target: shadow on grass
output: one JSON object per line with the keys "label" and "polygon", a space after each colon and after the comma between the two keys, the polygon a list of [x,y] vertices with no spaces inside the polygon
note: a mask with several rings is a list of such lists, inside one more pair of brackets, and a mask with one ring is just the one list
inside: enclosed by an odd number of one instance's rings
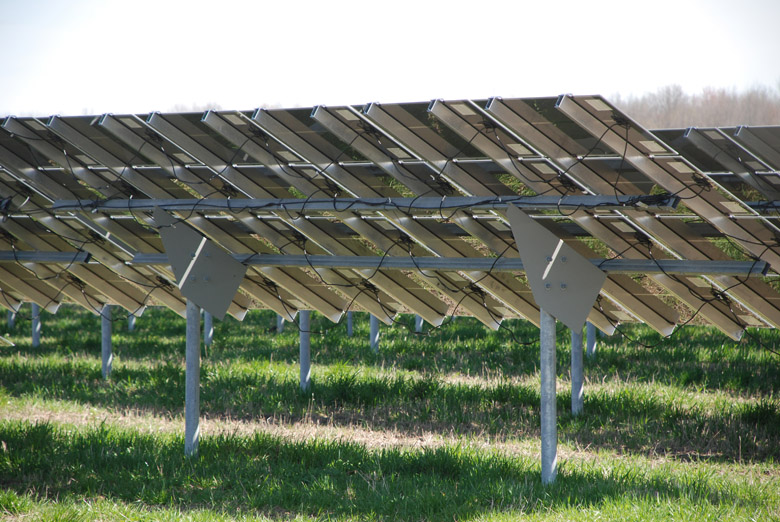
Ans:
{"label": "shadow on grass", "polygon": [[[460,318],[424,337],[412,333],[413,316],[402,316],[397,326],[382,329],[381,349],[377,355],[368,348],[368,314],[355,314],[354,337],[346,337],[344,324],[335,325],[314,313],[311,330],[324,333],[313,336],[313,362],[317,365],[348,363],[399,368],[431,375],[457,372],[471,375],[517,377],[538,373],[539,344],[521,345],[514,341],[536,343],[539,331],[527,321],[506,321],[512,336],[503,330],[492,332],[472,318]],[[586,363],[590,379],[665,383],[669,385],[704,390],[727,390],[740,394],[775,395],[780,389],[780,363],[758,347],[747,344],[734,344],[712,328],[684,327],[670,339],[662,340],[647,327],[635,325],[621,327],[636,343],[619,336],[599,339],[598,356]],[[298,334],[296,325],[287,323],[282,335],[274,331],[275,315],[268,311],[252,310],[242,323],[230,318],[216,324],[214,346],[207,351],[207,359],[214,363],[251,362],[261,360],[274,360],[295,364],[298,358]],[[135,332],[126,332],[126,317],[119,309],[114,312],[114,351],[125,360],[179,361],[183,358],[185,321],[169,310],[152,308],[137,320]],[[12,334],[18,346],[5,350],[33,355],[49,353],[98,355],[100,351],[99,319],[87,312],[73,307],[62,307],[56,316],[44,314],[43,347],[33,349],[28,342],[29,320],[21,316]],[[568,329],[558,328],[558,374],[567,373],[569,357]],[[758,336],[768,343],[776,332],[759,332]],[[643,347],[640,343],[655,345],[651,348]]]}
{"label": "shadow on grass", "polygon": [[713,328],[689,326],[679,328],[671,338],[661,339],[649,329],[641,325],[621,326],[631,340],[616,335],[609,338],[600,338],[597,357],[588,363],[590,373],[594,376],[666,383],[670,385],[702,390],[727,390],[741,394],[776,395],[780,387],[780,358],[763,348],[778,343],[778,330],[768,330],[752,332],[743,338],[743,342],[735,343]]}
{"label": "shadow on grass", "polygon": [[[377,428],[390,427],[415,436],[422,431],[464,434],[489,434],[499,437],[538,434],[540,397],[536,386],[500,382],[489,386],[444,382],[432,376],[422,377],[367,375],[347,366],[333,366],[315,377],[309,394],[300,391],[295,367],[260,362],[253,366],[219,365],[205,364],[201,371],[201,411],[215,418],[250,419],[273,417],[292,422],[307,418],[338,425],[367,424]],[[765,399],[704,410],[698,407],[682,408],[671,399],[661,397],[652,387],[631,387],[595,391],[586,395],[584,416],[573,418],[569,413],[570,393],[558,394],[559,428],[562,438],[578,441],[582,445],[649,454],[688,455],[705,454],[714,459],[726,461],[748,460],[763,461],[780,458],[780,412],[776,400]],[[183,408],[185,376],[182,364],[159,364],[151,366],[117,366],[108,382],[101,379],[99,361],[84,358],[72,360],[57,358],[28,359],[0,358],[0,385],[9,395],[65,400],[122,410],[139,408],[161,414],[179,414]]]}
{"label": "shadow on grass", "polygon": [[170,435],[145,435],[108,427],[68,432],[47,424],[0,422],[0,437],[6,448],[0,459],[0,487],[49,499],[91,499],[103,497],[151,507],[203,508],[246,515],[281,513],[306,516],[348,516],[360,519],[401,520],[438,520],[469,519],[488,512],[543,512],[550,509],[596,506],[614,498],[686,500],[696,504],[725,505],[755,503],[758,510],[763,499],[742,500],[703,474],[670,475],[660,470],[637,470],[626,464],[617,464],[607,473],[601,467],[561,468],[555,486],[542,487],[537,465],[531,459],[479,453],[459,447],[406,451],[393,450],[371,451],[355,443],[326,441],[290,442],[263,434],[247,437],[228,435],[203,438],[198,458],[183,458],[183,438]]}

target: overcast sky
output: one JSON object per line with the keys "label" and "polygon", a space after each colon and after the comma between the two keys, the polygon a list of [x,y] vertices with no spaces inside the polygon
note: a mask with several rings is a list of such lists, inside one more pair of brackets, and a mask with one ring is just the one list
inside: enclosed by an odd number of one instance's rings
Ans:
{"label": "overcast sky", "polygon": [[563,93],[639,95],[676,83],[692,94],[708,86],[743,89],[753,86],[780,88],[780,0],[536,1],[347,1],[277,2],[129,0],[0,0],[0,32],[4,36],[0,56],[0,115],[35,115],[145,112],[216,104],[226,109],[250,109],[261,106],[303,106],[489,97],[551,96]]}

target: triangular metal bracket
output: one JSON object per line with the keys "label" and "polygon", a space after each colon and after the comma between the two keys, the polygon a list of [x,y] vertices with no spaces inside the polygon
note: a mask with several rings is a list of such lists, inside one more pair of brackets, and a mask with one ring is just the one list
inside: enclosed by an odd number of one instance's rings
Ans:
{"label": "triangular metal bracket", "polygon": [[177,281],[177,285],[182,295],[220,320],[224,317],[245,275],[247,267],[233,258],[230,254],[182,221],[175,218],[159,207],[155,207],[153,215],[159,231],[162,242]]}
{"label": "triangular metal bracket", "polygon": [[538,305],[572,330],[581,330],[606,279],[606,273],[596,267],[592,263],[539,223],[510,203],[507,210],[507,215],[534,299]]}

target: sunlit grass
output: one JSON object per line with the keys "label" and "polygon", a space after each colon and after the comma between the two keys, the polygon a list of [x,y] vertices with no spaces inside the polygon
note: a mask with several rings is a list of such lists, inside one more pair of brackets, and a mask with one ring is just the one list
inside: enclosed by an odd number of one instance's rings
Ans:
{"label": "sunlit grass", "polygon": [[[98,318],[65,306],[56,316],[45,314],[41,348],[29,346],[29,319],[22,315],[9,336],[18,346],[0,348],[0,420],[0,438],[5,444],[0,461],[0,513],[44,520],[83,519],[156,519],[229,520],[258,517],[406,520],[511,519],[521,515],[543,520],[657,518],[770,520],[778,517],[780,466],[780,365],[776,356],[749,343],[735,344],[713,330],[692,326],[663,341],[643,326],[625,327],[629,337],[655,346],[647,348],[619,336],[600,339],[596,358],[586,361],[585,415],[575,418],[568,411],[568,330],[558,331],[558,426],[562,455],[559,482],[552,488],[541,488],[536,451],[539,430],[538,331],[527,322],[507,321],[508,331],[493,332],[464,317],[422,336],[411,332],[412,317],[392,328],[383,327],[379,353],[369,350],[367,317],[355,314],[355,336],[347,338],[344,327],[313,316],[312,388],[302,393],[298,385],[298,335],[294,323],[275,333],[273,313],[252,311],[243,323],[230,319],[217,324],[213,346],[202,351],[201,410],[219,432],[204,431],[198,459],[183,459],[180,429],[184,398],[184,320],[167,310],[151,309],[137,321],[135,332],[127,332],[125,318],[116,311],[113,339],[115,358],[111,380],[101,379]],[[301,439],[270,431],[268,426],[286,426]],[[439,442],[415,447],[416,437],[433,437]],[[760,332],[762,342],[773,343],[777,332]],[[142,430],[139,425],[153,425],[159,418],[160,430]],[[382,434],[391,432],[396,439],[388,444]]]}
{"label": "sunlit grass", "polygon": [[576,509],[597,511],[616,503],[637,502],[665,510],[682,503],[680,514],[728,512],[743,519],[776,515],[779,496],[776,479],[761,480],[758,473],[746,478],[727,477],[706,466],[699,469],[670,464],[647,468],[616,460],[578,460],[562,464],[556,484],[548,489],[540,484],[537,459],[474,450],[458,445],[434,449],[373,451],[353,443],[316,440],[293,442],[262,434],[251,436],[222,435],[202,438],[199,457],[185,460],[181,455],[182,437],[170,434],[145,435],[106,426],[87,429],[61,429],[50,424],[0,423],[0,439],[6,443],[1,458],[3,483],[13,492],[23,485],[27,488],[21,495],[9,493],[2,499],[8,512],[29,510],[56,490],[59,499],[110,499],[113,503],[174,510],[205,509],[238,515],[292,513],[322,517],[427,520],[469,519],[482,514],[537,514]]}

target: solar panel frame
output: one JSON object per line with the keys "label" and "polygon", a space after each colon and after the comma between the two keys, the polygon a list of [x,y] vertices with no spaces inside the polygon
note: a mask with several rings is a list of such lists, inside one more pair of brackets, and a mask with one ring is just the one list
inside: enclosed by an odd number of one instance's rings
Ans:
{"label": "solar panel frame", "polygon": [[[592,244],[637,260],[676,259],[691,263],[733,259],[711,241],[735,235],[747,253],[778,265],[773,239],[780,230],[771,204],[746,200],[752,186],[763,199],[777,199],[776,154],[780,154],[780,133],[774,128],[660,130],[661,140],[597,96],[506,100],[529,108],[522,130],[493,113],[502,100],[459,100],[418,103],[196,113],[4,118],[0,135],[0,196],[7,214],[0,250],[87,252],[100,264],[71,264],[17,259],[0,263],[0,280],[11,308],[29,299],[51,306],[69,299],[93,310],[92,301],[142,309],[149,297],[184,314],[184,303],[167,265],[129,265],[136,256],[161,254],[163,250],[148,211],[106,215],[96,208],[71,209],[71,216],[52,213],[53,204],[61,200],[236,198],[270,199],[344,195],[362,197],[501,195],[535,192],[639,195],[682,188],[696,217],[709,223],[688,223],[681,212],[659,210],[653,213],[630,206],[624,209],[580,209],[566,216],[571,224],[540,210],[533,216],[555,234],[587,255]],[[177,216],[233,253],[342,256],[389,255],[429,259],[515,257],[514,242],[501,209],[464,208],[437,217],[406,209],[359,209],[310,215],[285,209],[180,210]],[[299,308],[316,309],[335,322],[349,306],[365,309],[389,324],[400,311],[412,311],[439,325],[450,313],[467,313],[496,329],[504,318],[525,317],[538,323],[538,309],[521,275],[497,271],[448,270],[446,264],[435,270],[252,266],[230,308],[239,320],[250,307],[272,308],[292,321]],[[665,298],[682,302],[733,338],[739,338],[746,326],[780,326],[780,294],[764,281],[726,275],[652,275],[672,293],[660,296],[658,289],[625,275],[610,274],[601,299],[591,311],[591,320],[608,333],[622,320],[641,320],[668,335],[680,319]],[[643,252],[647,238],[654,240],[653,253]],[[695,147],[673,147],[680,140],[690,141]],[[51,283],[59,273],[73,279]],[[710,190],[699,195],[689,190],[706,187]]]}
{"label": "solar panel frame", "polygon": [[[574,152],[566,150],[566,146],[574,147],[578,152],[584,152],[579,145],[552,125],[539,125],[539,116],[522,100],[505,101],[496,99],[486,106],[485,110],[489,115],[510,128],[515,133],[546,153],[557,162],[567,175],[578,179],[585,187],[598,193],[602,191],[616,191],[615,185],[609,185],[609,179],[602,178],[591,169],[589,165],[578,159]],[[671,278],[661,275],[653,275],[652,279],[670,291],[674,296],[729,336],[736,339],[740,338],[744,329],[731,315],[729,308],[722,303],[703,299],[697,297],[698,291],[695,284],[683,278]],[[623,256],[631,258],[650,258],[647,252],[639,248],[640,243],[603,221],[589,216],[582,216],[579,223],[589,231]],[[648,237],[658,239],[657,234],[646,230],[646,223],[655,223],[646,214],[628,209],[620,212],[625,218],[630,216],[629,223],[637,229],[647,233]],[[663,245],[670,243],[670,238],[666,238],[666,242],[658,241]],[[678,248],[684,240],[673,244]],[[531,119],[535,119],[536,125],[530,125]],[[644,139],[648,136],[644,133],[639,133]]]}

